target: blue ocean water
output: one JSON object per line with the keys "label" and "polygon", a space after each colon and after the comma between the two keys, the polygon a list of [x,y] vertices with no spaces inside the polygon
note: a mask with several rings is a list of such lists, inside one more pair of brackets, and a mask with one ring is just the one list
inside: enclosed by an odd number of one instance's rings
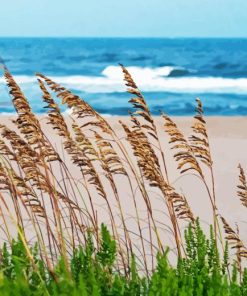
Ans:
{"label": "blue ocean water", "polygon": [[[40,113],[45,112],[44,106],[35,76],[35,72],[40,72],[60,83],[85,99],[98,111],[104,114],[119,115],[126,115],[131,106],[128,102],[130,95],[126,93],[122,74],[118,63],[122,63],[128,68],[139,87],[143,92],[152,112],[158,115],[160,110],[172,115],[192,115],[194,111],[194,100],[198,95],[203,102],[206,115],[247,115],[247,39],[168,39],[138,38],[134,39],[108,38],[0,38],[0,56],[3,60],[20,85],[30,102],[35,112]],[[14,112],[5,82],[1,72],[0,81],[0,113],[9,113]]]}

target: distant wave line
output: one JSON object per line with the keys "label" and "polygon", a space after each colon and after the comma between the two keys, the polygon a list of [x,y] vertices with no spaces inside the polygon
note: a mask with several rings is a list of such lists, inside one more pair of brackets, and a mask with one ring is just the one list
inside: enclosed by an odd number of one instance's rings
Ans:
{"label": "distant wave line", "polygon": [[[168,77],[177,67],[168,66],[155,68],[127,67],[140,89],[145,92],[160,92],[183,93],[216,93],[239,94],[247,94],[247,78],[233,78],[211,77],[199,77],[195,76],[183,77]],[[102,76],[84,76],[80,75],[60,76],[48,76],[53,80],[61,84],[70,89],[81,91],[88,93],[113,93],[124,92],[126,89],[123,82],[123,75],[120,68],[116,66],[108,66],[101,72]],[[15,77],[18,84],[29,87],[31,83],[35,85],[36,80],[35,76],[17,75]],[[4,78],[0,78],[0,84],[5,84]]]}

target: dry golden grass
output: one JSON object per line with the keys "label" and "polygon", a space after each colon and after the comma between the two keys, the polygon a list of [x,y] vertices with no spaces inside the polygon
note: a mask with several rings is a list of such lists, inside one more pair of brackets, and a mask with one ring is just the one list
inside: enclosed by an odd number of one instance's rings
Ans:
{"label": "dry golden grass", "polygon": [[[99,203],[104,210],[104,221],[108,220],[114,237],[118,244],[119,259],[117,267],[127,275],[132,253],[140,254],[140,267],[148,274],[153,267],[157,251],[163,252],[167,243],[153,207],[153,203],[155,196],[150,189],[159,194],[167,211],[170,220],[169,231],[175,245],[176,255],[180,257],[186,257],[183,240],[181,223],[195,223],[196,218],[189,204],[189,200],[170,183],[165,150],[171,149],[178,169],[182,175],[192,171],[200,178],[208,194],[212,207],[212,214],[215,240],[225,246],[221,233],[224,228],[227,241],[233,243],[238,261],[241,265],[241,257],[246,257],[247,250],[240,238],[223,217],[221,217],[222,226],[219,222],[220,210],[217,208],[212,160],[203,109],[201,101],[197,99],[197,110],[192,127],[192,135],[187,139],[168,115],[161,114],[164,121],[163,135],[169,139],[171,147],[162,147],[156,125],[144,97],[126,68],[121,65],[128,93],[133,97],[129,101],[134,108],[130,116],[131,125],[121,122],[125,136],[121,139],[110,124],[85,101],[62,86],[41,74],[37,74],[39,84],[47,112],[47,124],[51,126],[55,135],[59,137],[62,145],[59,150],[53,145],[43,130],[39,120],[33,112],[27,99],[6,67],[4,69],[4,74],[18,118],[14,121],[16,129],[12,130],[5,125],[0,125],[0,216],[2,223],[1,231],[9,242],[18,232],[27,246],[31,239],[38,241],[41,253],[51,271],[59,255],[68,258],[77,245],[85,243],[86,232],[90,230],[98,246],[101,239],[99,231],[102,220],[98,213]],[[245,174],[240,165],[240,183],[237,194],[245,207],[247,206],[247,188]],[[134,210],[130,218],[123,204],[124,196],[119,185],[122,181],[129,189],[131,197],[128,206]],[[69,120],[66,120],[60,110],[59,104],[64,104],[72,111]],[[145,222],[140,212],[138,193],[146,209]],[[79,170],[80,179],[76,180],[73,176],[73,170]],[[11,217],[15,230],[9,224],[7,217]],[[205,177],[205,170],[209,170],[210,179]]]}

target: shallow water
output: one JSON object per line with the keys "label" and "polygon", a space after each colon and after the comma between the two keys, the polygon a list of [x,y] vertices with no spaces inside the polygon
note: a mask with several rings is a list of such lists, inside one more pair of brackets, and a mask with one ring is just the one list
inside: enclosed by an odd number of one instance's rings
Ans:
{"label": "shallow water", "polygon": [[[199,95],[204,103],[205,110],[208,115],[247,115],[247,39],[160,39],[140,38],[132,39],[108,38],[0,38],[0,55],[10,70],[15,76],[29,100],[35,112],[40,113],[44,112],[41,96],[35,77],[35,72],[40,72],[52,78],[83,97],[94,107],[103,114],[126,115],[131,106],[127,103],[130,96],[126,93],[122,79],[123,77],[118,63],[123,63],[129,69],[138,85],[145,95],[153,114],[157,114],[162,110],[173,115],[191,115],[194,111],[194,99]],[[4,79],[0,76],[0,113],[14,112]]]}

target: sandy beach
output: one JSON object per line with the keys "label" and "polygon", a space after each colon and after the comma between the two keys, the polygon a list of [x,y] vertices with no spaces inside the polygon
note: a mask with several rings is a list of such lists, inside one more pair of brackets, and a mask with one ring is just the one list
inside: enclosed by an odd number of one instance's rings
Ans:
{"label": "sandy beach", "polygon": [[[216,189],[217,205],[219,213],[226,218],[229,223],[234,227],[237,221],[242,238],[247,242],[247,231],[246,208],[243,207],[236,193],[237,189],[239,171],[238,166],[239,162],[246,171],[247,166],[247,117],[206,117],[212,155],[214,161],[213,165]],[[212,212],[209,199],[200,179],[192,173],[188,173],[182,176],[176,168],[177,165],[173,158],[172,152],[169,148],[168,137],[164,131],[163,122],[161,118],[156,117],[155,119],[165,155],[167,164],[170,182],[177,190],[185,195],[193,211],[195,216],[199,216],[203,225],[208,229],[207,225],[212,223]],[[122,203],[129,225],[135,229],[133,224],[134,210],[127,183],[123,176],[117,176],[115,181],[118,186]],[[159,192],[155,191],[149,193],[151,195],[153,208],[156,213],[156,219],[165,224],[169,224],[164,203]],[[57,149],[61,150],[61,140],[49,126],[45,124],[46,120],[43,116],[39,118],[42,124],[43,130]],[[186,117],[171,117],[186,136],[191,134],[191,125],[194,118]],[[126,117],[112,116],[114,117],[107,117],[108,121],[122,140],[124,136],[123,129],[119,123],[119,119],[128,124],[130,118]],[[104,207],[101,200],[97,197],[94,201],[98,209],[100,219],[105,223]],[[10,127],[14,128],[10,117],[0,116],[0,124],[5,124]],[[74,177],[80,179],[77,169],[69,160],[67,155],[69,170],[75,173]],[[137,195],[138,206],[139,210],[144,213],[143,219],[144,219],[146,210],[143,201],[139,200]],[[207,169],[205,168],[206,176],[207,178]],[[109,198],[111,194],[109,191]]]}
{"label": "sandy beach", "polygon": [[[215,180],[217,202],[219,213],[227,219],[234,227],[235,221],[240,226],[240,232],[247,242],[247,234],[246,208],[243,207],[236,193],[237,189],[236,187],[239,183],[238,178],[239,173],[238,164],[241,164],[245,171],[247,167],[247,117],[207,117],[206,119],[213,161],[213,165]],[[163,120],[159,118],[156,118],[158,128],[163,144],[164,150],[167,156],[167,162],[169,177],[173,185],[184,193],[188,200],[196,216],[200,216],[201,220],[208,223],[211,218],[209,214],[210,210],[210,204],[207,195],[201,184],[199,179],[189,174],[182,177],[176,169],[176,164],[173,158],[167,142],[167,135],[164,133]],[[171,117],[187,137],[191,134],[191,126],[194,118],[186,117]],[[108,119],[114,128],[120,132],[121,128],[118,124],[119,117],[113,117]],[[124,121],[125,118],[120,119]]]}

